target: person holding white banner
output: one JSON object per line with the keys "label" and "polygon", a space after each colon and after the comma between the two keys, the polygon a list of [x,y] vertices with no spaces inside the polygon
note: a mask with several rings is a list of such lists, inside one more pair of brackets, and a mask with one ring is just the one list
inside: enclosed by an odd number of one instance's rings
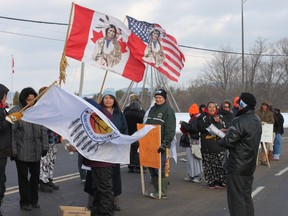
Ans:
{"label": "person holding white banner", "polygon": [[241,93],[238,103],[239,110],[231,124],[225,137],[217,141],[218,145],[229,150],[229,154],[226,158],[224,166],[227,171],[227,198],[230,216],[254,216],[254,211],[253,200],[251,196],[252,192],[253,177],[256,166],[256,163],[262,131],[262,127],[260,119],[255,113],[256,100],[253,94],[249,93]]}
{"label": "person holding white banner", "polygon": [[[101,215],[114,215],[114,211],[120,211],[119,202],[119,196],[122,192],[122,188],[120,168],[120,164],[115,164],[106,162],[94,161],[84,158],[82,163],[86,166],[91,167],[92,184],[92,188],[94,193],[94,199],[93,203],[92,214]],[[89,103],[93,105],[97,108],[109,118],[122,134],[128,134],[128,129],[124,114],[122,113],[118,103],[116,99],[116,91],[112,88],[108,88],[103,91],[102,99],[99,105],[91,99],[86,99]],[[85,187],[88,188],[89,187],[85,182]]]}
{"label": "person holding white banner", "polygon": [[[26,211],[30,211],[34,208],[40,208],[40,205],[38,203],[38,190],[40,170],[40,159],[46,155],[48,151],[48,142],[47,129],[40,125],[20,120],[15,122],[12,127],[12,153],[11,160],[15,160],[17,169],[19,189],[20,199],[20,209]],[[9,113],[19,112],[20,110],[28,104],[30,104],[29,107],[34,105],[29,103],[32,102],[37,95],[37,94],[33,88],[28,87],[23,89],[20,93],[19,98],[19,104],[11,109]]]}

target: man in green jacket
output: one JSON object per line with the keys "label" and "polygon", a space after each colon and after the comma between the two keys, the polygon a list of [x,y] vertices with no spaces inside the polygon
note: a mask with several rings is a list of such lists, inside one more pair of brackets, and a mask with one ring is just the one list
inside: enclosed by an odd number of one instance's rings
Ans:
{"label": "man in green jacket", "polygon": [[[165,173],[166,167],[169,163],[166,163],[167,159],[166,154],[166,149],[169,149],[172,141],[175,135],[176,127],[176,119],[175,112],[166,102],[167,97],[167,93],[164,89],[160,89],[155,92],[155,103],[153,107],[149,111],[146,123],[149,124],[155,124],[161,126],[161,144],[157,151],[159,153],[161,153],[161,164],[162,192],[161,197],[166,199],[167,195],[168,179]],[[159,198],[158,189],[158,169],[153,168],[149,168],[149,170],[154,187],[154,192],[149,194],[150,197],[155,198]]]}

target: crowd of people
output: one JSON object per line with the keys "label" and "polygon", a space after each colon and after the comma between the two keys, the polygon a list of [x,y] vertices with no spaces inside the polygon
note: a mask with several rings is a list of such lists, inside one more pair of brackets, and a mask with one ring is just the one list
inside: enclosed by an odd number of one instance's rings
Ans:
{"label": "crowd of people", "polygon": [[[193,103],[188,110],[190,118],[189,122],[180,121],[182,135],[179,142],[180,146],[186,149],[187,165],[185,181],[197,183],[205,181],[209,189],[222,189],[227,188],[227,197],[230,215],[254,215],[253,201],[251,199],[253,176],[255,170],[263,124],[274,124],[274,143],[265,143],[269,154],[261,149],[260,164],[266,166],[267,162],[280,160],[284,119],[279,109],[273,108],[265,100],[261,105],[260,109],[256,111],[256,100],[253,94],[244,93],[235,98],[233,104],[228,100],[224,100],[219,107],[214,101],[199,105]],[[16,163],[18,178],[20,201],[20,208],[24,211],[30,211],[34,208],[40,208],[38,190],[49,192],[60,189],[53,182],[53,171],[57,151],[56,144],[61,142],[61,136],[41,125],[25,122],[20,119],[12,124],[6,121],[5,117],[10,113],[18,112],[24,107],[33,106],[37,92],[32,88],[26,88],[21,91],[19,97],[19,104],[12,108],[8,114],[6,107],[8,88],[0,83],[0,138],[1,142],[0,151],[0,208],[6,190],[5,185],[6,180],[5,171],[8,156]],[[147,192],[147,196],[154,198],[167,198],[169,181],[167,170],[168,151],[175,136],[176,128],[176,117],[175,112],[167,102],[167,92],[163,89],[156,90],[154,96],[155,104],[149,108],[144,119],[145,112],[137,95],[133,94],[129,96],[129,102],[122,113],[116,97],[116,91],[112,87],[104,90],[99,103],[91,99],[85,98],[86,101],[101,111],[117,128],[123,134],[132,135],[137,129],[137,123],[143,123],[161,125],[161,144],[157,150],[161,157],[161,179],[158,175],[158,169],[148,167],[154,192]],[[84,164],[86,169],[80,179],[85,183],[84,190],[88,195],[88,206],[91,211],[91,215],[114,215],[114,211],[120,211],[119,200],[122,190],[120,164],[100,161],[92,161],[79,154],[79,172]],[[128,167],[128,173],[140,173],[139,142],[131,143],[130,160]],[[73,144],[68,151],[77,151]],[[40,88],[39,94],[47,88]],[[159,185],[159,177],[161,181],[161,189]],[[215,129],[211,130],[211,124]],[[201,178],[203,172],[204,179]]]}

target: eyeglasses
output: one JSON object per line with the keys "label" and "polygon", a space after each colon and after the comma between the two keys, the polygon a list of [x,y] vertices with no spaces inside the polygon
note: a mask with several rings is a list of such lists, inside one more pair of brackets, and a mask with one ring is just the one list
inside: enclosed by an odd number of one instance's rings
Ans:
{"label": "eyeglasses", "polygon": [[230,108],[230,106],[224,106],[224,108]]}

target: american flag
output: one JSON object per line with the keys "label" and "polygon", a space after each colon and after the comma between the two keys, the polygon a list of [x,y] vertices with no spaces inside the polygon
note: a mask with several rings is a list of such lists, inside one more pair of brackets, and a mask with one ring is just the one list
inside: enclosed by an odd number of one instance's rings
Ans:
{"label": "american flag", "polygon": [[160,72],[168,77],[170,80],[178,82],[180,75],[181,70],[184,66],[185,58],[183,54],[180,50],[177,43],[176,39],[172,36],[168,34],[166,34],[164,29],[158,24],[153,24],[143,21],[139,21],[131,17],[127,16],[128,24],[128,28],[136,35],[146,44],[148,44],[150,39],[150,33],[152,29],[156,28],[162,30],[162,36],[160,42],[164,51],[165,57],[164,62],[156,68],[155,64],[150,64],[154,67]]}

